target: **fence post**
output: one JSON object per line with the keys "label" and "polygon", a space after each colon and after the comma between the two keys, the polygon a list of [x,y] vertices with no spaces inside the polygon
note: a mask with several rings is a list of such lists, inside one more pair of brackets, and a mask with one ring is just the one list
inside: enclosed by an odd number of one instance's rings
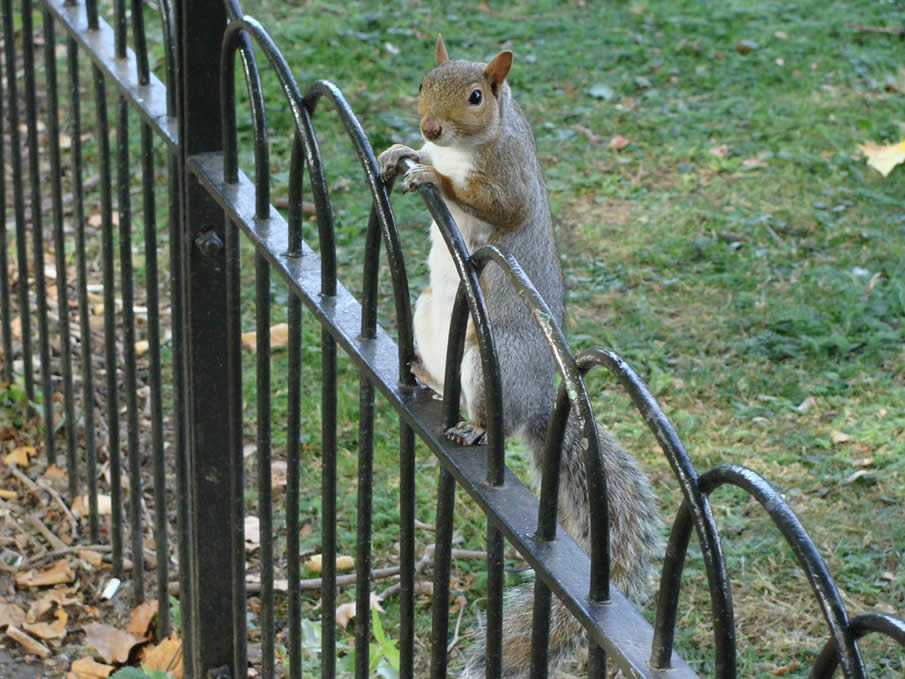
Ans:
{"label": "fence post", "polygon": [[177,11],[177,48],[179,68],[179,117],[181,156],[181,209],[183,220],[182,254],[186,406],[187,481],[188,577],[191,615],[184,634],[191,636],[191,657],[185,657],[186,677],[206,679],[210,676],[236,676],[236,672],[223,671],[233,662],[231,559],[231,532],[229,526],[228,428],[224,426],[223,414],[228,412],[224,228],[224,213],[191,172],[190,158],[199,153],[223,151],[219,109],[219,61],[221,38],[227,21],[223,0],[179,0]]}

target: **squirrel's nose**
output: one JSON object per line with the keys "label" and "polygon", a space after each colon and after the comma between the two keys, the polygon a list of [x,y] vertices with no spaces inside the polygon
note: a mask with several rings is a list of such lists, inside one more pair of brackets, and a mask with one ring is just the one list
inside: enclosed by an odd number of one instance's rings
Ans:
{"label": "squirrel's nose", "polygon": [[437,139],[441,135],[442,129],[440,125],[436,121],[430,120],[425,120],[421,125],[421,129],[423,134],[426,139],[432,141]]}

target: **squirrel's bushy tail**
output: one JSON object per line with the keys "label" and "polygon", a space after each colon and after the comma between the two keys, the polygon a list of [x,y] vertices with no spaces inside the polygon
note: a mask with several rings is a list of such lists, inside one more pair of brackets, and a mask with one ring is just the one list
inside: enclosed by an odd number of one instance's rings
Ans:
{"label": "squirrel's bushy tail", "polygon": [[[636,461],[603,429],[598,427],[609,502],[611,565],[611,583],[637,605],[643,603],[647,597],[651,560],[659,544],[659,519],[655,500],[646,477]],[[585,551],[589,552],[590,540],[586,477],[577,424],[571,417],[567,427],[560,475],[559,519],[562,526]],[[534,601],[533,584],[506,592],[503,619],[503,676],[507,679],[527,679],[530,672],[531,635]],[[584,645],[586,636],[580,625],[554,594],[552,600],[549,651],[551,677],[574,657],[578,649]],[[460,679],[477,679],[484,676],[484,643],[482,638],[473,642],[473,651],[460,675]],[[539,469],[543,449],[542,436],[529,434],[527,438],[535,453],[535,463]]]}

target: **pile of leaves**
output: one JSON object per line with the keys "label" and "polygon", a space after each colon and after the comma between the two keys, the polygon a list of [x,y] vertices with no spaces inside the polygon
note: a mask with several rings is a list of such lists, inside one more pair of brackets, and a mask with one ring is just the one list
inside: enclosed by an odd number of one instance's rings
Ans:
{"label": "pile of leaves", "polygon": [[[136,665],[156,679],[180,679],[182,675],[181,642],[176,632],[164,639],[154,638],[158,601],[146,601],[134,606],[134,593],[128,581],[123,583],[113,576],[109,544],[86,545],[87,512],[84,499],[78,496],[71,505],[64,501],[66,478],[64,471],[43,461],[35,439],[36,423],[28,420],[24,425],[0,430],[0,616],[0,632],[5,643],[18,658],[14,678],[64,676],[68,679],[96,679],[124,675],[116,669]],[[103,532],[109,532],[110,497],[98,498]],[[125,570],[131,569],[131,562],[125,561]]]}

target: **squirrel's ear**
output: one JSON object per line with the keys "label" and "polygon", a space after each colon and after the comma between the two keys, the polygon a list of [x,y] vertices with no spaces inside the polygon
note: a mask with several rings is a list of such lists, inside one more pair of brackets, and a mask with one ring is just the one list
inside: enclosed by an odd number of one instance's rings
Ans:
{"label": "squirrel's ear", "polygon": [[438,36],[436,44],[435,57],[435,64],[438,66],[450,60],[441,34],[438,33]]}
{"label": "squirrel's ear", "polygon": [[484,72],[485,76],[490,80],[495,95],[510,71],[513,60],[513,53],[507,49],[497,54],[487,65]]}

